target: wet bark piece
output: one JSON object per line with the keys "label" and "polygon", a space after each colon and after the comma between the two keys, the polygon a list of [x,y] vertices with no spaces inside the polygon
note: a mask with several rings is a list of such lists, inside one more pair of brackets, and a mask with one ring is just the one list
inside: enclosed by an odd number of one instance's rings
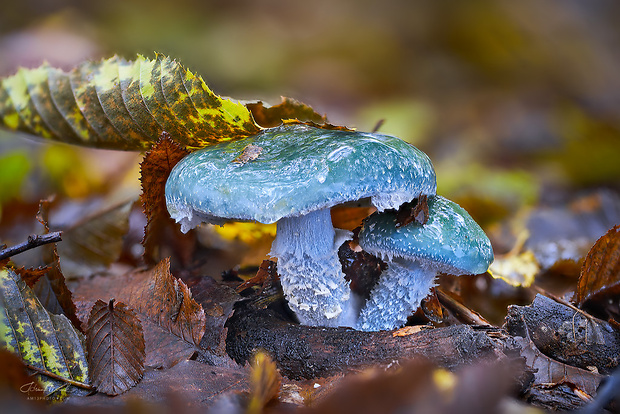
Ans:
{"label": "wet bark piece", "polygon": [[591,319],[576,311],[549,298],[538,295],[530,306],[509,306],[505,327],[511,335],[526,337],[525,328],[529,331],[531,339],[539,350],[549,357],[566,364],[585,369],[590,369],[594,367],[601,373],[605,374],[617,367],[620,360],[620,333],[612,329],[610,325],[597,319]]}
{"label": "wet bark piece", "polygon": [[253,310],[241,305],[228,321],[227,352],[238,363],[243,364],[251,358],[254,350],[263,349],[272,355],[283,375],[293,379],[325,377],[348,369],[380,364],[388,365],[396,360],[411,358],[415,356],[423,356],[448,369],[469,364],[482,358],[497,358],[503,356],[504,344],[491,338],[485,330],[477,330],[467,325],[460,325],[444,328],[424,330],[405,337],[394,337],[391,331],[373,332],[365,332],[344,328],[309,327],[290,323],[283,320],[270,310]]}

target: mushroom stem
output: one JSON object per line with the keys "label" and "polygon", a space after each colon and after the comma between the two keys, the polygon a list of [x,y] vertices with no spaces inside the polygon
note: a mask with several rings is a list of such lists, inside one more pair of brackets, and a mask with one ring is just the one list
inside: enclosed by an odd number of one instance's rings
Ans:
{"label": "mushroom stem", "polygon": [[409,315],[418,307],[420,303],[429,293],[434,284],[436,273],[435,269],[426,269],[417,261],[413,261],[402,259],[394,259],[389,265],[388,269],[381,274],[379,281],[372,291],[370,297],[362,310],[355,329],[369,331],[390,330],[405,324]]}
{"label": "mushroom stem", "polygon": [[353,322],[353,307],[348,283],[345,279],[337,253],[336,234],[332,224],[329,209],[323,209],[297,217],[282,218],[277,223],[277,231],[270,255],[278,258],[278,271],[285,296],[288,300],[289,306],[295,313],[302,324],[316,326],[351,326]]}

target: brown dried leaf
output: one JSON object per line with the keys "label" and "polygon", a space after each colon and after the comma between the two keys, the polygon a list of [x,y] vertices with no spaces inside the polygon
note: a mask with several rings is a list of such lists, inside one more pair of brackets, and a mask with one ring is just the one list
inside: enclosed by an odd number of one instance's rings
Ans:
{"label": "brown dried leaf", "polygon": [[575,301],[580,306],[584,304],[587,300],[592,299],[596,296],[604,296],[611,291],[617,293],[620,289],[620,225],[616,225],[600,238],[596,242],[590,250],[583,264],[578,282]]}
{"label": "brown dried leaf", "polygon": [[178,226],[170,217],[166,209],[165,196],[165,184],[171,170],[182,158],[190,153],[170,138],[169,133],[163,132],[155,145],[146,153],[141,165],[142,202],[147,221],[145,228],[145,233],[142,243],[144,247],[144,260],[149,264],[158,263],[160,254],[159,248],[163,241],[170,238],[164,237],[165,231],[172,231],[176,237],[188,237],[181,234]]}
{"label": "brown dried leaf", "polygon": [[427,195],[421,194],[417,199],[409,203],[402,204],[397,213],[397,220],[396,227],[402,227],[414,222],[423,225],[428,221],[429,211],[427,201]]}
{"label": "brown dried leaf", "polygon": [[248,144],[243,150],[241,154],[231,161],[234,163],[244,164],[250,161],[257,159],[260,155],[263,149],[262,147],[252,144]]}
{"label": "brown dried leaf", "polygon": [[[81,323],[77,315],[77,310],[73,300],[72,293],[66,285],[64,276],[62,272],[56,243],[42,246],[44,261],[50,268],[45,278],[40,278],[36,283],[34,289],[41,301],[44,307],[55,314],[64,313],[78,331],[82,332]],[[40,200],[39,211],[36,217],[45,229],[45,234],[49,233],[48,217],[49,213],[49,207],[51,200]]]}
{"label": "brown dried leaf", "polygon": [[[192,356],[198,349],[196,345],[205,332],[205,311],[191,296],[185,284],[170,274],[169,260],[165,259],[156,267],[149,270],[134,271],[123,274],[93,277],[88,283],[81,283],[76,289],[76,295],[80,300],[93,303],[98,299],[116,298],[132,307],[137,313],[142,323],[146,345],[147,366],[168,368]],[[223,326],[228,316],[219,305],[220,314],[216,317],[209,316],[209,321],[216,325],[218,329],[209,328],[209,335],[214,335],[212,346],[217,347]],[[214,313],[217,303],[204,306],[210,313]],[[218,296],[211,291],[207,295],[216,297],[212,301],[217,302]],[[226,312],[232,312],[232,304],[226,306]],[[196,292],[201,292],[202,284]],[[227,289],[234,294],[234,289]],[[204,280],[212,280],[206,276]]]}
{"label": "brown dried leaf", "polygon": [[198,346],[205,331],[205,314],[203,309],[192,297],[190,290],[182,281],[175,278],[170,271],[170,258],[165,258],[155,267],[147,271],[135,273],[133,277],[145,281],[139,284],[131,284],[121,291],[121,296],[129,303],[135,307],[136,311],[143,315],[150,321],[188,342]]}
{"label": "brown dried leaf", "polygon": [[258,351],[254,357],[251,365],[250,384],[251,388],[249,401],[246,413],[261,413],[269,402],[278,398],[279,393],[282,380],[281,376],[278,371],[275,363],[268,354],[263,351]]}
{"label": "brown dried leaf", "polygon": [[120,256],[123,245],[123,237],[129,229],[129,216],[135,200],[131,200],[95,211],[80,219],[63,232],[63,242],[58,245],[58,249],[65,275],[70,279],[74,277],[86,277],[98,271],[104,270],[112,263],[117,261]]}
{"label": "brown dried leaf", "polygon": [[[41,277],[45,276],[52,268],[49,266],[40,266],[36,268],[29,268],[21,267],[12,269],[22,278],[28,287],[33,288],[33,287]],[[0,262],[0,268],[2,265]]]}
{"label": "brown dried leaf", "polygon": [[270,287],[273,283],[279,280],[279,275],[277,274],[276,263],[270,260],[264,259],[260,265],[256,275],[237,286],[236,291],[237,293],[241,293],[246,289],[250,288],[254,286],[261,286],[259,294],[265,289]]}
{"label": "brown dried leaf", "polygon": [[563,384],[568,384],[573,390],[585,393],[590,397],[595,396],[597,388],[604,376],[597,373],[586,370],[562,363],[543,354],[536,346],[530,337],[529,331],[526,331],[526,338],[517,338],[517,342],[521,345],[521,354],[526,360],[526,365],[535,371],[533,384],[531,384],[531,388],[549,388]]}
{"label": "brown dried leaf", "polygon": [[88,351],[89,372],[92,385],[96,387],[98,391],[112,396],[120,394],[134,387],[140,380],[144,374],[145,350],[145,342],[141,323],[133,310],[120,302],[115,305],[113,299],[107,304],[100,300],[96,302],[91,311],[88,323],[86,347]]}
{"label": "brown dried leaf", "polygon": [[326,122],[326,117],[319,114],[309,106],[291,98],[282,97],[282,102],[274,106],[265,106],[262,102],[250,103],[245,105],[251,112],[257,124],[265,128],[275,127],[280,125],[283,120],[292,119],[296,119],[300,121],[311,121],[321,124]]}

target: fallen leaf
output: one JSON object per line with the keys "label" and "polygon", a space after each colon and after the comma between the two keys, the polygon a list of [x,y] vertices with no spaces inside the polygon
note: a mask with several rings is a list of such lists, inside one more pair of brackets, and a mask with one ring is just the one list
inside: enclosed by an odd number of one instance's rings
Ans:
{"label": "fallen leaf", "polygon": [[88,367],[80,333],[72,325],[64,315],[55,315],[46,311],[32,291],[14,271],[0,268],[0,347],[20,356],[23,362],[39,370],[49,372],[65,380],[55,379],[38,373],[37,378],[44,390],[45,396],[53,400],[61,400],[71,394],[84,394],[84,390],[68,384],[67,380],[82,383],[88,382]]}
{"label": "fallen leaf", "polygon": [[109,408],[113,411],[118,411],[119,404],[125,404],[135,408],[138,401],[150,408],[149,412],[174,412],[179,414],[189,412],[204,412],[213,406],[222,395],[233,392],[247,392],[249,388],[248,369],[237,365],[233,368],[225,368],[213,366],[187,359],[168,369],[147,369],[141,381],[132,389],[114,398],[98,393],[91,396],[73,396],[66,401],[65,406],[87,406],[90,411],[93,406]]}
{"label": "fallen leaf", "polygon": [[497,279],[501,279],[512,286],[519,287],[530,287],[534,281],[536,276],[540,271],[540,267],[534,254],[531,251],[527,250],[522,252],[511,252],[505,255],[500,255],[496,256],[494,262],[490,264],[489,271],[490,275]]}
{"label": "fallen leaf", "polygon": [[262,147],[250,144],[243,148],[243,150],[241,154],[231,161],[233,163],[242,164],[246,164],[246,163],[257,159],[260,155],[263,149]]}
{"label": "fallen leaf", "polygon": [[[41,300],[42,304],[52,313],[63,313],[71,322],[75,328],[81,332],[81,323],[77,316],[77,310],[73,300],[72,292],[67,287],[64,276],[61,269],[60,260],[57,248],[56,243],[52,243],[41,247],[43,254],[44,261],[51,269],[46,273],[45,278],[39,278],[33,288]],[[49,233],[49,227],[48,220],[50,200],[42,200],[39,205],[39,210],[37,217],[40,223],[44,226],[45,234]]]}
{"label": "fallen leaf", "polygon": [[145,316],[151,321],[188,342],[198,346],[205,331],[205,313],[201,306],[194,300],[188,287],[180,280],[175,278],[170,271],[170,261],[166,257],[157,266],[150,270],[132,275],[138,280],[143,280],[143,283],[128,285],[121,291],[120,296],[135,307],[136,311]]}
{"label": "fallen leaf", "polygon": [[612,295],[617,295],[620,291],[620,224],[612,228],[594,244],[587,255],[582,267],[576,291],[575,302],[580,306],[589,300],[593,300],[597,297]]}
{"label": "fallen leaf", "polygon": [[414,222],[420,225],[423,225],[427,223],[429,214],[428,201],[427,195],[421,194],[417,199],[409,203],[405,203],[399,207],[396,216],[396,227],[402,227]]}
{"label": "fallen leaf", "polygon": [[594,396],[598,387],[604,376],[590,371],[564,364],[545,356],[536,346],[527,333],[525,338],[517,338],[517,341],[521,348],[520,355],[526,358],[526,365],[534,370],[534,381],[531,385],[532,388],[549,388],[563,384],[567,384],[572,388],[575,393],[580,392],[586,393],[590,398]]}
{"label": "fallen leaf", "polygon": [[[223,307],[219,306],[218,317],[209,316],[208,320],[219,328],[212,330],[210,325],[209,335],[204,335],[206,331],[205,321],[207,316],[200,305],[192,297],[186,285],[170,274],[169,259],[165,259],[157,266],[148,270],[137,270],[115,275],[99,276],[90,279],[88,283],[82,283],[76,287],[75,292],[82,309],[91,307],[98,298],[108,302],[112,297],[125,303],[135,310],[142,324],[146,346],[146,366],[167,368],[189,358],[197,352],[203,352],[199,346],[202,336],[208,336],[214,341],[208,345],[217,348],[222,334],[223,326],[227,317]],[[213,295],[214,304],[208,310],[213,314],[216,310],[215,306],[219,296]],[[232,304],[226,306],[232,313]],[[234,289],[228,289],[234,296]]]}
{"label": "fallen leaf", "polygon": [[279,281],[279,276],[277,273],[276,262],[265,259],[260,265],[256,275],[242,283],[236,288],[237,293],[241,293],[246,289],[256,286],[260,286],[260,290],[259,293],[266,288],[270,287],[274,282]]}
{"label": "fallen leaf", "polygon": [[98,271],[102,271],[119,258],[123,245],[123,236],[127,233],[129,226],[129,216],[134,200],[130,200],[87,215],[63,231],[63,240],[57,247],[61,261],[64,275],[70,279],[74,277],[86,277]]}
{"label": "fallen leaf", "polygon": [[246,412],[250,414],[263,412],[267,404],[272,401],[277,399],[279,394],[282,380],[281,376],[278,371],[275,363],[265,351],[258,351],[254,357],[251,364],[250,383],[250,393],[248,406]]}
{"label": "fallen leaf", "polygon": [[[51,270],[50,266],[40,266],[36,268],[24,268],[26,267],[13,268],[13,271],[15,271],[27,285],[28,287],[32,288],[40,278],[44,276]],[[0,263],[0,267],[2,267],[2,263]]]}
{"label": "fallen leaf", "polygon": [[[174,235],[173,239],[186,239],[190,236],[181,234],[179,226],[170,218],[166,207],[165,196],[165,183],[173,167],[189,153],[171,138],[169,134],[164,131],[151,150],[146,153],[141,165],[142,202],[147,221],[142,242],[144,249],[143,257],[147,264],[153,264],[159,262],[161,246],[171,238],[166,232],[170,232]],[[186,253],[184,261],[188,262],[189,258]]]}
{"label": "fallen leaf", "polygon": [[419,332],[425,327],[421,325],[416,325],[414,326],[406,326],[402,328],[395,330],[392,334],[393,337],[402,337],[411,335]]}
{"label": "fallen leaf", "polygon": [[140,151],[147,149],[157,140],[162,130],[168,131],[179,142],[188,147],[199,148],[223,141],[242,138],[256,133],[261,129],[253,120],[250,112],[243,104],[219,97],[210,90],[201,77],[197,76],[174,60],[157,53],[154,60],[139,56],[133,61],[127,61],[116,56],[97,62],[84,62],[68,73],[45,64],[35,69],[20,69],[15,75],[0,79],[0,126],[57,141],[99,148]]}
{"label": "fallen leaf", "polygon": [[319,114],[309,106],[291,98],[282,97],[282,103],[272,106],[265,105],[263,102],[249,103],[245,105],[251,112],[255,121],[261,126],[265,128],[274,127],[281,125],[283,120],[296,119],[300,121],[311,121],[320,124],[327,122],[326,117]]}
{"label": "fallen leaf", "polygon": [[129,390],[139,382],[144,372],[145,350],[145,344],[141,324],[134,311],[121,302],[115,305],[113,299],[107,304],[99,299],[92,308],[88,322],[86,346],[88,353],[91,383],[100,392],[114,396]]}

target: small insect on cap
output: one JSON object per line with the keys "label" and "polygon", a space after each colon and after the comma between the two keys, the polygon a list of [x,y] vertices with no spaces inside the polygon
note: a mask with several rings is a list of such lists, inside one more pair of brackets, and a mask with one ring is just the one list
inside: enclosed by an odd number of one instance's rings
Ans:
{"label": "small insect on cap", "polygon": [[369,198],[379,211],[396,207],[422,194],[430,195],[436,193],[436,179],[432,163],[426,154],[398,138],[382,134],[324,129],[303,124],[289,124],[265,130],[244,140],[215,145],[192,153],[179,162],[171,172],[166,185],[166,203],[171,216],[181,223],[184,232],[201,222],[221,223],[226,220],[249,221],[272,223],[284,217],[299,216],[346,202]]}
{"label": "small insect on cap", "polygon": [[423,225],[413,222],[398,228],[396,212],[391,211],[373,215],[366,220],[359,234],[359,244],[367,252],[383,257],[419,260],[423,266],[436,267],[440,271],[456,274],[480,274],[487,270],[494,257],[490,241],[482,229],[461,206],[441,196],[428,197],[429,214],[427,223]]}

